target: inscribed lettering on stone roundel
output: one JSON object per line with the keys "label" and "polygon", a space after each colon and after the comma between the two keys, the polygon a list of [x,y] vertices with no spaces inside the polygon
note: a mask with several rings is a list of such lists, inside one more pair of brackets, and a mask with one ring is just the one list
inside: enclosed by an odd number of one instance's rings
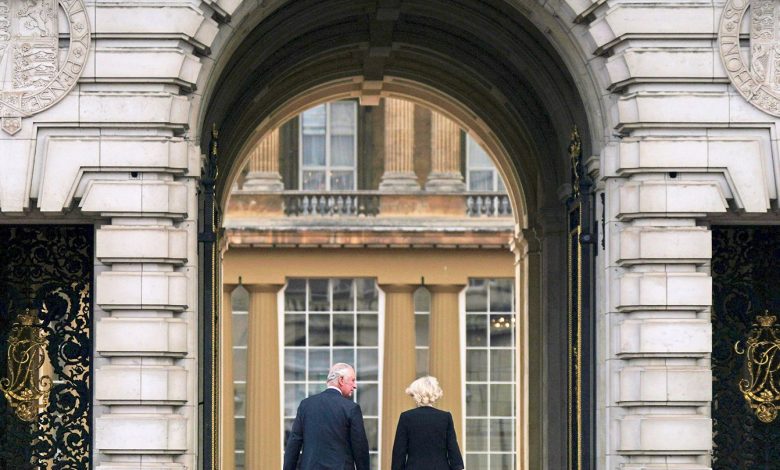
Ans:
{"label": "inscribed lettering on stone roundel", "polygon": [[[742,96],[752,104],[765,112],[780,117],[780,3],[775,0],[728,0],[723,10],[718,33],[720,54],[730,80]],[[740,37],[741,25],[749,9],[749,26],[750,48],[744,55],[740,49]]]}
{"label": "inscribed lettering on stone roundel", "polygon": [[[88,16],[83,0],[0,0],[0,126],[7,133],[13,135],[21,129],[21,119],[38,113],[54,105],[69,93],[75,85],[83,70],[88,54],[91,39]],[[59,31],[64,24],[60,18],[66,18],[68,31]],[[68,39],[67,45],[60,48],[60,36]]]}

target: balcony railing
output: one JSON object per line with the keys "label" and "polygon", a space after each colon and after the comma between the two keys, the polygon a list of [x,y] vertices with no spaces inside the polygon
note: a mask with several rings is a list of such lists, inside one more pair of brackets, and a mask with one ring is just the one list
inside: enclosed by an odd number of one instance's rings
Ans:
{"label": "balcony railing", "polygon": [[380,202],[380,192],[371,191],[325,192],[297,191],[286,191],[282,193],[284,213],[288,216],[375,216],[379,214]]}
{"label": "balcony railing", "polygon": [[468,193],[466,200],[466,211],[468,216],[473,217],[496,217],[509,216],[512,214],[512,210],[508,195],[504,194],[488,193]]}

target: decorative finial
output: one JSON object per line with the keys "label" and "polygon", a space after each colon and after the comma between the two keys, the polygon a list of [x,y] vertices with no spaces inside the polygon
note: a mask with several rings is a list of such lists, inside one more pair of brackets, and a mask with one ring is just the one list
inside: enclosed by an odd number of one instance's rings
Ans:
{"label": "decorative finial", "polygon": [[758,324],[762,327],[772,327],[775,323],[777,319],[775,315],[770,315],[768,310],[765,310],[765,315],[760,315],[756,317]]}

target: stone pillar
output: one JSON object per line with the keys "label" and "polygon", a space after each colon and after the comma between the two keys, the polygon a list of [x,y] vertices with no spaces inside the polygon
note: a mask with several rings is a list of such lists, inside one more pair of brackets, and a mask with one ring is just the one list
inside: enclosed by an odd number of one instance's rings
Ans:
{"label": "stone pillar", "polygon": [[429,331],[429,342],[430,374],[438,379],[445,395],[436,403],[436,407],[451,412],[460,445],[464,442],[463,421],[464,416],[462,394],[463,383],[461,373],[460,309],[459,304],[459,293],[464,289],[466,285],[442,285],[438,286],[426,286],[431,294],[431,305]]}
{"label": "stone pillar", "polygon": [[231,295],[236,286],[227,284],[223,286],[222,302],[222,310],[219,318],[220,358],[220,455],[223,469],[235,468],[235,437],[234,382],[233,365],[232,302]]}
{"label": "stone pillar", "polygon": [[400,413],[413,407],[415,402],[405,394],[405,390],[415,378],[416,370],[414,300],[414,293],[417,287],[413,285],[379,285],[385,293],[385,332],[382,392],[382,469],[390,469],[392,449],[397,423]]}
{"label": "stone pillar", "polygon": [[420,189],[414,169],[413,155],[414,151],[414,104],[410,101],[389,98],[385,100],[385,169],[378,189],[385,191],[394,191],[398,192],[415,191]]}
{"label": "stone pillar", "polygon": [[242,189],[257,191],[280,191],[284,189],[283,183],[279,171],[279,127],[264,136],[250,152],[250,156],[248,162],[248,170]]}
{"label": "stone pillar", "polygon": [[455,122],[436,111],[432,111],[431,124],[431,172],[428,177],[425,188],[429,191],[448,192],[460,192],[465,191],[466,187],[460,166],[461,140],[461,129]]}
{"label": "stone pillar", "polygon": [[277,296],[283,285],[247,285],[250,296],[248,330],[246,424],[246,469],[281,468],[282,464],[281,421],[281,404],[279,374],[279,353]]}

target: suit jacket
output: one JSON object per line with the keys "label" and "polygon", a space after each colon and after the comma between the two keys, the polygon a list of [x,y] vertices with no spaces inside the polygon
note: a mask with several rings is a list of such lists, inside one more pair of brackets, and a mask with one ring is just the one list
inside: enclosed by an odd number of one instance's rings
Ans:
{"label": "suit jacket", "polygon": [[404,412],[400,415],[393,447],[391,470],[460,470],[464,468],[463,460],[458,445],[452,417],[450,413],[427,406],[423,406]]}
{"label": "suit jacket", "polygon": [[[369,451],[362,413],[359,405],[341,395],[340,391],[333,389],[327,390],[307,398],[300,403],[285,450],[283,470],[290,470],[359,470],[369,470]],[[297,468],[299,457],[301,461]]]}

